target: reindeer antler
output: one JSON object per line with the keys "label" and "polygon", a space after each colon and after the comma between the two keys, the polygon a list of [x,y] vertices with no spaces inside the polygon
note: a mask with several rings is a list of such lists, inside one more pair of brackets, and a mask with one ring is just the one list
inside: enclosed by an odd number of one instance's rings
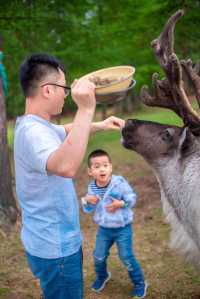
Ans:
{"label": "reindeer antler", "polygon": [[193,67],[191,59],[186,60],[181,60],[181,64],[186,74],[187,74],[193,85],[197,100],[199,106],[200,108],[200,76],[199,78],[198,74],[200,71],[200,62],[198,61],[196,65]]}
{"label": "reindeer antler", "polygon": [[199,134],[200,132],[200,117],[196,111],[192,107],[185,91],[182,71],[184,71],[192,82],[199,105],[200,105],[200,78],[197,73],[197,69],[192,68],[192,63],[189,59],[187,62],[183,61],[180,62],[174,51],[174,30],[176,23],[184,14],[184,10],[179,10],[169,19],[164,28],[163,31],[158,38],[152,41],[151,45],[160,64],[166,74],[166,78],[159,80],[157,74],[154,74],[152,78],[153,84],[153,95],[151,95],[145,87],[142,88],[140,93],[141,99],[146,105],[163,107],[168,108],[174,111],[182,118],[185,125],[189,126],[193,133],[197,134],[197,128],[199,128]]}

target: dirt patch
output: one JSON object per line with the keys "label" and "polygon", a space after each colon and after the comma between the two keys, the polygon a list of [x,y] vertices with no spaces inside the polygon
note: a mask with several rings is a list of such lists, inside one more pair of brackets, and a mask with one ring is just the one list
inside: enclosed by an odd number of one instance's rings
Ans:
{"label": "dirt patch", "polygon": [[[114,165],[115,172],[124,175],[133,186],[138,194],[138,201],[135,210],[135,221],[133,226],[134,232],[134,248],[135,254],[142,266],[146,278],[150,285],[147,298],[152,299],[200,299],[200,281],[199,274],[189,265],[184,262],[179,255],[169,249],[168,244],[170,228],[165,222],[162,213],[160,201],[160,194],[157,182],[149,166],[142,160],[138,159],[134,164]],[[19,228],[11,236],[6,239],[0,236],[0,299],[40,299],[40,291],[38,283],[33,277],[28,268],[19,236]],[[130,292],[132,289],[132,285],[128,277],[126,269],[119,260],[116,247],[112,248],[108,263],[109,270],[112,272],[112,278],[101,294],[95,294],[90,289],[90,285],[93,281],[95,276],[93,266],[93,251],[97,226],[93,223],[91,215],[83,214],[81,210],[81,223],[84,239],[84,266],[85,288],[85,299],[123,299],[130,298]],[[79,197],[85,193],[88,180],[83,167],[77,178],[76,185]]]}

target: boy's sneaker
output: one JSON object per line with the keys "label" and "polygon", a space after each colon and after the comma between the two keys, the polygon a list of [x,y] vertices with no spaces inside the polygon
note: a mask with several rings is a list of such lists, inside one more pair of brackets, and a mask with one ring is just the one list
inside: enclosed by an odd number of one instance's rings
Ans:
{"label": "boy's sneaker", "polygon": [[109,271],[107,275],[104,279],[98,279],[98,277],[92,285],[91,284],[91,289],[96,292],[98,293],[102,291],[104,288],[106,284],[111,278],[111,274]]}
{"label": "boy's sneaker", "polygon": [[136,299],[139,298],[137,299],[141,298],[145,298],[147,292],[148,284],[145,280],[144,284],[136,286],[133,291],[132,294],[132,298]]}

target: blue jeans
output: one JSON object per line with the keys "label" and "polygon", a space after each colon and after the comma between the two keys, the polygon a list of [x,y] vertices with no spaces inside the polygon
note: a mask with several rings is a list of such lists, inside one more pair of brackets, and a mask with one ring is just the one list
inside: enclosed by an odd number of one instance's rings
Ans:
{"label": "blue jeans", "polygon": [[133,253],[132,248],[132,227],[130,223],[124,227],[118,228],[107,228],[99,227],[96,238],[96,243],[94,253],[94,265],[97,279],[105,279],[107,276],[107,264],[106,262],[109,255],[109,251],[112,245],[116,243],[118,250],[118,254],[120,259],[126,267],[131,280],[135,286],[140,285],[144,283],[144,277],[140,266]]}
{"label": "blue jeans", "polygon": [[70,256],[60,258],[52,259],[46,259],[33,256],[26,252],[28,262],[33,274],[40,280],[40,284],[42,289],[44,298],[47,299],[83,299],[83,285],[82,262],[83,262],[82,255],[82,247],[78,252]]}

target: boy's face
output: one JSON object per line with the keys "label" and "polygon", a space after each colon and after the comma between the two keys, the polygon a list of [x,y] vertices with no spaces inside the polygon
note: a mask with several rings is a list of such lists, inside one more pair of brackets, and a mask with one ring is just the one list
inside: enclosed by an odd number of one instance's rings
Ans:
{"label": "boy's face", "polygon": [[107,156],[98,156],[100,157],[95,157],[91,158],[90,162],[90,166],[88,169],[88,174],[93,177],[93,178],[96,182],[97,185],[101,187],[106,186],[109,182],[111,178],[112,174],[112,165]]}

